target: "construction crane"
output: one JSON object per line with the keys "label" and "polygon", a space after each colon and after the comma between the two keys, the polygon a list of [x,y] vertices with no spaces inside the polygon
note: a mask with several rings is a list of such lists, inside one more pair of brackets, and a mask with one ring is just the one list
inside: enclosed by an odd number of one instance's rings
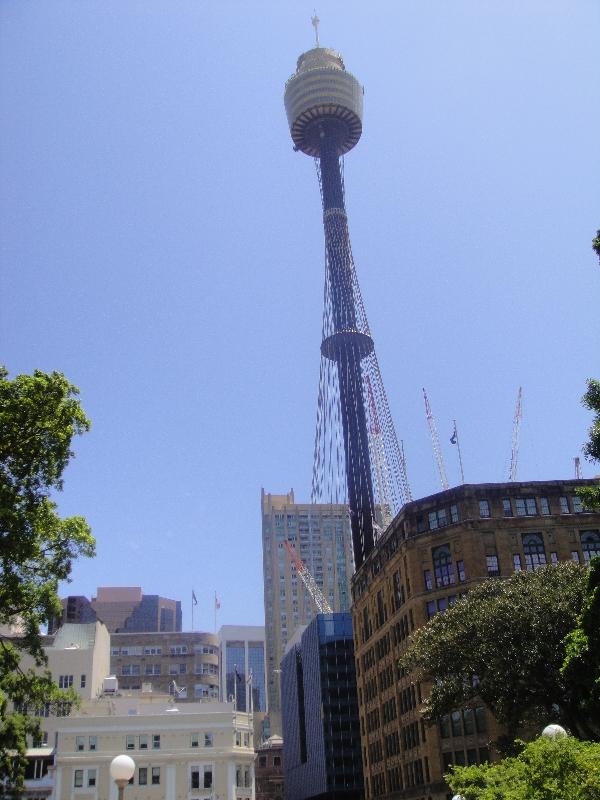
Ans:
{"label": "construction crane", "polygon": [[438,469],[443,490],[449,489],[449,484],[447,478],[438,434],[426,391],[423,387],[423,394],[427,420],[430,432],[434,456]]}
{"label": "construction crane", "polygon": [[516,481],[518,461],[520,428],[522,420],[522,387],[519,387],[515,409],[513,424],[512,438],[511,459],[508,478],[509,483]]}
{"label": "construction crane", "polygon": [[311,597],[319,613],[329,614],[333,613],[331,608],[316,583],[313,577],[291,543],[287,539],[283,542],[292,563],[295,567],[296,571]]}

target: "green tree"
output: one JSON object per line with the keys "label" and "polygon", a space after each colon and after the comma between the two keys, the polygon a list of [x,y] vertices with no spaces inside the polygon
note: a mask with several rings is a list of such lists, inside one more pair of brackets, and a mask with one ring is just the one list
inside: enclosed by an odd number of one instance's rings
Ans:
{"label": "green tree", "polygon": [[[94,555],[94,541],[87,523],[82,517],[60,518],[51,494],[62,489],[62,476],[72,454],[71,445],[73,437],[88,430],[90,425],[77,399],[78,391],[62,374],[37,371],[32,375],[20,375],[10,380],[6,369],[0,366],[0,626],[17,625],[21,632],[17,637],[0,636],[0,781],[4,780],[7,790],[18,796],[22,785],[27,736],[39,736],[39,722],[21,711],[26,704],[32,708],[74,700],[73,692],[58,691],[44,667],[47,662],[42,646],[40,627],[61,610],[57,593],[58,581],[68,579],[74,558]],[[20,662],[23,652],[32,657],[38,669],[23,669]]]}
{"label": "green tree", "polygon": [[[600,381],[589,379],[587,382],[587,390],[582,399],[582,403],[586,408],[595,414],[592,425],[589,430],[589,441],[584,445],[583,450],[584,454],[589,461],[600,462]],[[577,494],[581,497],[585,507],[589,509],[600,509],[600,486],[583,488],[578,490]]]}
{"label": "green tree", "polygon": [[506,579],[490,579],[471,590],[466,597],[443,613],[438,614],[412,636],[409,649],[400,661],[402,667],[414,671],[415,679],[431,682],[431,691],[424,708],[425,717],[431,721],[477,698],[482,700],[506,729],[506,736],[497,746],[507,750],[523,726],[544,724],[553,720],[562,720],[573,732],[588,733],[584,718],[580,719],[570,700],[561,668],[565,657],[564,637],[575,627],[582,604],[586,570],[570,561],[531,572],[520,572]]}
{"label": "green tree", "polygon": [[453,792],[460,794],[467,800],[600,800],[600,745],[582,741],[569,736],[555,739],[541,737],[526,745],[518,756],[504,759],[498,763],[467,767],[456,767],[446,778]]}
{"label": "green tree", "polygon": [[572,703],[578,710],[580,715],[589,721],[589,726],[596,739],[600,740],[600,558],[596,557],[592,559],[588,573],[582,609],[577,622],[577,626],[565,639],[566,657],[561,671],[567,683]]}

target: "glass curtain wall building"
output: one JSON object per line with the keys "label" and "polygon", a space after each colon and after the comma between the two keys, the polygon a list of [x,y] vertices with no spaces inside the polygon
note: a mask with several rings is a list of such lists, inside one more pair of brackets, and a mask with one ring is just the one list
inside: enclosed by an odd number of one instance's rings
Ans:
{"label": "glass curtain wall building", "polygon": [[265,632],[264,626],[222,626],[218,634],[220,645],[222,700],[227,701],[235,700],[237,709],[241,711],[267,712],[266,681]]}

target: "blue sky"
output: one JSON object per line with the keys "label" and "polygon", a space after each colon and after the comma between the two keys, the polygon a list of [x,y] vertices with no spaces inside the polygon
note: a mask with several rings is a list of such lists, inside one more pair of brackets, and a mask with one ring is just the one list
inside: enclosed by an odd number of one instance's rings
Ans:
{"label": "blue sky", "polygon": [[[312,47],[311,5],[299,2],[189,2],[182,0],[5,0],[0,9],[1,234],[0,333],[2,358],[11,373],[58,369],[78,385],[93,431],[76,442],[77,457],[68,468],[60,511],[86,515],[98,540],[97,559],[76,564],[69,592],[91,595],[97,585],[133,585],[184,601],[184,624],[189,625],[191,588],[197,593],[196,627],[211,629],[213,591],[221,598],[220,624],[259,624],[263,621],[260,488],[277,493],[294,487],[298,500],[308,500],[316,409],[323,275],[323,233],[315,169],[309,158],[293,152],[283,108],[283,88],[301,52]],[[587,376],[600,375],[598,321],[600,273],[590,242],[599,225],[600,7],[595,0],[507,2],[329,2],[318,3],[322,44],[338,49],[365,88],[364,134],[346,160],[347,206],[356,265],[397,432],[404,442],[414,497],[439,490],[421,395],[426,386],[438,425],[450,481],[458,483],[456,452],[448,442],[456,417],[468,483],[506,479],[517,388],[523,385],[524,413],[518,474],[521,479],[570,478],[591,417],[579,404]],[[600,470],[583,462],[584,477]]]}

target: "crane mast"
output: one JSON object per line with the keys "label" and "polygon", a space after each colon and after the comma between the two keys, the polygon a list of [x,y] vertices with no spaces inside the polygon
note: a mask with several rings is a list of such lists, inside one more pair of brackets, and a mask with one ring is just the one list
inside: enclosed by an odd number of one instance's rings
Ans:
{"label": "crane mast", "polygon": [[311,597],[319,613],[329,614],[333,613],[332,610],[303,561],[297,553],[295,549],[288,540],[284,540],[284,545],[292,563],[295,567],[296,571]]}
{"label": "crane mast", "polygon": [[446,474],[439,438],[435,422],[425,388],[423,388],[423,393],[426,415],[429,428],[434,456],[440,477],[442,489],[446,490],[449,489],[449,485]]}
{"label": "crane mast", "polygon": [[520,429],[522,420],[522,387],[519,387],[515,409],[513,424],[510,469],[509,470],[508,481],[512,482],[516,481],[517,473],[519,446]]}

